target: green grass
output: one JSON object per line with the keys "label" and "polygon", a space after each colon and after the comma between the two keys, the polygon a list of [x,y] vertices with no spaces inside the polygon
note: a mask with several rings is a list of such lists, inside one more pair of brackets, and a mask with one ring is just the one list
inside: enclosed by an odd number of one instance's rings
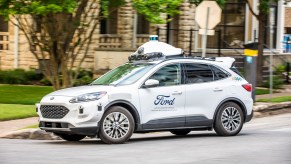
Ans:
{"label": "green grass", "polygon": [[30,86],[10,85],[0,85],[0,104],[18,104],[33,105],[41,100],[42,97],[49,93],[53,91],[52,87],[48,86]]}
{"label": "green grass", "polygon": [[0,104],[0,121],[4,121],[8,120],[19,119],[31,117],[37,116],[34,105],[29,105],[11,104]]}
{"label": "green grass", "polygon": [[38,128],[39,126],[39,124],[35,124],[33,125],[27,126],[23,128],[20,129],[25,129]]}
{"label": "green grass", "polygon": [[[284,96],[280,97],[272,98],[272,101],[271,102],[282,102],[291,101],[291,96]],[[270,102],[270,100],[271,99],[258,99],[257,102]]]}
{"label": "green grass", "polygon": [[269,94],[270,90],[268,89],[260,89],[256,88],[256,95]]}

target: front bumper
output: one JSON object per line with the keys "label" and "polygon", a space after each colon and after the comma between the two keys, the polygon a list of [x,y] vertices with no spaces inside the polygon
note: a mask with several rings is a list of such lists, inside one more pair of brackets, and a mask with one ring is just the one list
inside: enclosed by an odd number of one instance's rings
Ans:
{"label": "front bumper", "polygon": [[81,103],[68,103],[71,97],[59,96],[54,96],[53,101],[47,98],[43,98],[40,104],[37,104],[37,112],[39,116],[39,128],[48,132],[74,134],[93,136],[97,134],[98,124],[103,114],[104,110],[104,102],[99,100],[100,101],[93,101]]}
{"label": "front bumper", "polygon": [[68,123],[49,122],[48,122],[39,121],[39,128],[48,132],[58,133],[73,134],[84,135],[89,136],[93,136],[97,135],[98,131],[98,126],[86,127],[73,127]]}

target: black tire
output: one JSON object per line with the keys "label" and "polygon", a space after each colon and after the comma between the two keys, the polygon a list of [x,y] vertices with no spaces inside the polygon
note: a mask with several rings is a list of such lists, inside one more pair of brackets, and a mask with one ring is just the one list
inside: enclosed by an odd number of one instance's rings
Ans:
{"label": "black tire", "polygon": [[217,134],[221,136],[233,136],[238,134],[241,130],[243,126],[244,120],[244,116],[242,110],[239,105],[233,102],[226,102],[220,107],[216,115],[214,125],[214,129]]}
{"label": "black tire", "polygon": [[122,144],[129,140],[132,135],[135,128],[135,123],[133,117],[130,112],[126,109],[120,106],[114,106],[105,112],[100,122],[100,126],[99,135],[100,139],[105,143],[110,144]]}
{"label": "black tire", "polygon": [[185,129],[177,129],[173,130],[170,130],[171,133],[177,135],[186,135],[191,132],[191,130]]}
{"label": "black tire", "polygon": [[56,133],[54,134],[60,137],[64,140],[69,141],[79,141],[85,138],[87,136],[82,135],[72,134],[66,134]]}

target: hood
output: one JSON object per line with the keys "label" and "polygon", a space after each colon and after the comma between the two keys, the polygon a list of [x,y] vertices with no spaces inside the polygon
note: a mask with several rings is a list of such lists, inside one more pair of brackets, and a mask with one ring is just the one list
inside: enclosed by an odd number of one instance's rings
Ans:
{"label": "hood", "polygon": [[68,88],[59,90],[51,93],[46,96],[64,96],[73,97],[88,93],[98,92],[103,91],[107,91],[114,88],[114,86],[103,86],[93,85],[89,85],[87,86],[83,86]]}

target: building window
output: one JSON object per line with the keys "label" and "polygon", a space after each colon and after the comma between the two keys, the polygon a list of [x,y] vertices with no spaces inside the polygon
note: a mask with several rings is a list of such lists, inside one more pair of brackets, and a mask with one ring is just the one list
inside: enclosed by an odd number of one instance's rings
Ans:
{"label": "building window", "polygon": [[6,34],[4,33],[8,32],[8,22],[4,20],[4,18],[0,16],[0,50],[8,50],[8,45],[7,41],[9,41],[8,36],[9,38],[8,33]]}
{"label": "building window", "polygon": [[137,34],[149,34],[149,25],[150,25],[149,21],[146,20],[145,16],[141,15],[138,15],[137,18]]}
{"label": "building window", "polygon": [[225,5],[223,10],[222,11],[221,21],[219,25],[215,28],[216,31],[220,31],[220,35],[221,36],[218,36],[219,33],[216,33],[216,36],[210,37],[209,43],[213,43],[207,47],[217,48],[218,44],[218,43],[212,44],[217,41],[217,37],[221,38],[220,45],[221,48],[243,48],[245,32],[245,2],[241,0],[229,0]]}
{"label": "building window", "polygon": [[117,8],[109,7],[109,13],[108,17],[105,18],[102,14],[102,11],[100,15],[101,18],[100,23],[100,34],[117,34],[117,26],[118,16],[118,12]]}
{"label": "building window", "polygon": [[4,20],[4,19],[1,15],[0,18],[0,32],[8,32],[8,22]]}

